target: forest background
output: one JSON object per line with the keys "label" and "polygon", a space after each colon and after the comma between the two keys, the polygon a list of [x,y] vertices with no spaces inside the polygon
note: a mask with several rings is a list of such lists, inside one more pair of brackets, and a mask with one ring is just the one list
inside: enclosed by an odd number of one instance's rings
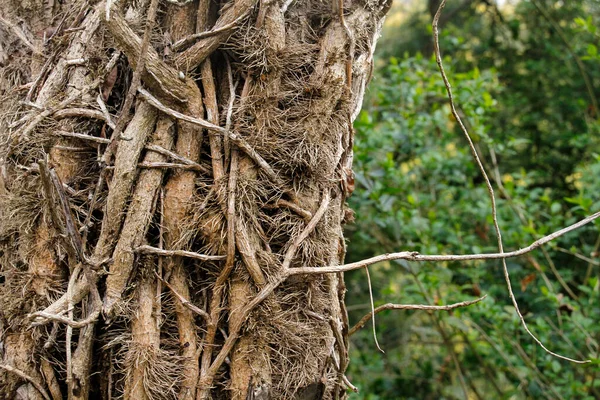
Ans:
{"label": "forest background", "polygon": [[[573,364],[548,355],[524,332],[510,303],[499,260],[467,262],[411,263],[402,260],[377,264],[370,269],[376,307],[386,303],[421,304],[449,304],[488,294],[483,302],[450,312],[384,311],[376,316],[378,341],[385,353],[378,352],[371,330],[365,328],[352,336],[349,378],[361,391],[351,399],[600,399],[600,296],[599,270],[600,224],[596,221],[525,256],[508,260],[515,296],[532,331],[553,351],[576,358],[593,360],[590,364]],[[519,249],[600,209],[600,115],[597,104],[600,93],[600,5],[599,1],[517,0],[510,1],[468,0],[449,2],[440,22],[440,45],[456,101],[498,195],[499,220],[506,250]],[[451,115],[445,88],[433,56],[431,22],[439,1],[397,1],[386,22],[372,84],[357,122],[354,164],[357,188],[350,203],[360,218],[346,229],[349,237],[348,262],[390,251],[412,250],[427,254],[465,254],[497,251],[487,190],[462,133]],[[348,273],[348,304],[351,324],[367,313],[371,306],[364,270]]]}

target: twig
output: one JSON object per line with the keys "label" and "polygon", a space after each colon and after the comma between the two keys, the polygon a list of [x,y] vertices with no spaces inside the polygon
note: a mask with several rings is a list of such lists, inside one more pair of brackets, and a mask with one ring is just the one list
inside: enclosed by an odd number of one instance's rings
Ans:
{"label": "twig", "polygon": [[68,243],[77,259],[78,260],[70,260],[73,262],[77,261],[82,262],[86,260],[83,249],[81,237],[73,219],[70,209],[70,204],[64,191],[63,186],[55,170],[50,170],[50,177],[57,193],[62,210],[65,222],[66,234],[68,239]]}
{"label": "twig", "polygon": [[[228,106],[226,116],[226,121],[225,128],[228,132],[231,130],[233,110],[233,108],[236,96],[236,89],[239,82],[233,83],[233,75],[231,66],[230,61],[228,56],[225,57],[226,62],[227,70],[228,83],[230,91],[229,96]],[[229,160],[231,148],[230,150],[229,137],[224,135],[224,142],[225,164]]]}
{"label": "twig", "polygon": [[240,15],[240,16],[230,23],[218,28],[214,28],[211,30],[198,33],[187,36],[184,38],[179,40],[172,45],[172,50],[176,52],[180,51],[180,50],[198,40],[206,38],[224,33],[228,33],[230,31],[246,18],[249,14],[252,8],[249,8],[246,12]]}
{"label": "twig", "polygon": [[[200,68],[205,107],[207,120],[214,125],[219,125],[219,110],[217,96],[217,91],[213,74],[212,64],[209,59],[202,63]],[[225,166],[223,154],[223,141],[227,132],[224,128],[220,137],[215,130],[208,130],[211,160],[213,175],[213,183],[217,188],[224,183],[225,173]],[[222,196],[223,191],[217,190],[217,194],[220,205],[224,209],[225,205],[225,201]]]}
{"label": "twig", "polygon": [[344,15],[344,0],[337,0],[337,5],[335,0],[333,4],[336,5],[339,21],[343,27],[347,35],[350,42],[349,51],[346,62],[346,86],[349,93],[351,91],[352,83],[352,61],[354,57],[355,49],[355,40],[353,32],[349,28],[345,20]]}
{"label": "twig", "polygon": [[301,207],[297,204],[293,202],[282,199],[277,199],[274,204],[266,204],[264,207],[269,209],[274,208],[287,208],[302,217],[307,223],[311,220],[313,216],[311,212]]}
{"label": "twig", "polygon": [[342,374],[342,382],[346,385],[347,385],[349,389],[353,391],[354,393],[358,393],[359,391],[359,389],[350,382],[346,375]]}
{"label": "twig", "polygon": [[[330,316],[328,320],[336,341],[339,351],[340,360],[339,360],[339,365],[335,365],[338,361],[333,357],[334,362],[334,366],[336,366],[338,370],[339,376],[342,382],[347,385],[347,387],[357,393],[358,389],[352,384],[344,374],[347,368],[348,357],[347,352],[347,347],[342,333],[339,324],[333,316]],[[332,356],[336,355],[335,354],[332,348]]]}
{"label": "twig", "polygon": [[37,164],[38,165],[43,192],[47,200],[50,213],[51,220],[54,227],[58,232],[62,233],[61,225],[62,227],[61,221],[58,215],[56,207],[54,207],[53,201],[54,195],[53,197],[52,182],[50,176],[49,170],[45,159],[40,159]]}
{"label": "twig", "polygon": [[[91,221],[92,215],[101,192],[105,181],[108,170],[103,167],[99,174],[90,203],[89,210],[88,212],[82,228],[84,229],[83,234],[82,241],[82,245],[85,251],[87,244],[87,239],[89,230],[93,225]],[[110,140],[106,139],[107,143]],[[93,138],[92,135],[88,137]],[[89,136],[87,135],[80,135],[83,136]]]}
{"label": "twig", "polygon": [[241,137],[235,133],[226,130],[226,129],[200,118],[195,118],[176,111],[166,106],[144,89],[140,88],[139,90],[140,96],[150,104],[166,114],[178,119],[195,124],[211,131],[225,135],[259,165],[270,178],[277,182],[281,182],[281,180],[269,164]]}
{"label": "twig", "polygon": [[58,52],[54,52],[46,61],[43,67],[42,67],[34,81],[32,81],[25,99],[26,102],[31,102],[34,94],[40,83],[47,75],[49,71],[51,66],[58,54]]}
{"label": "twig", "polygon": [[104,101],[101,94],[98,94],[97,99],[96,97],[97,102],[100,107],[103,114],[106,122],[109,127],[114,130],[116,126],[115,125]]}
{"label": "twig", "polygon": [[147,245],[143,245],[133,250],[136,252],[146,254],[153,254],[161,256],[172,257],[176,256],[180,257],[184,257],[196,259],[204,261],[217,261],[224,260],[227,256],[219,255],[206,255],[189,251],[179,250],[166,250],[151,246]]}
{"label": "twig", "polygon": [[179,169],[184,170],[199,171],[205,173],[210,173],[209,169],[199,164],[194,165],[186,164],[173,163],[163,162],[142,162],[138,164],[138,168],[157,169],[163,168],[168,169]]}
{"label": "twig", "polygon": [[91,109],[81,108],[69,108],[65,109],[59,110],[53,114],[54,118],[59,119],[67,118],[80,117],[92,119],[96,119],[104,121],[109,125],[113,123],[111,121],[106,119],[106,115],[99,111]]}
{"label": "twig", "polygon": [[[493,188],[476,150],[471,138],[461,118],[456,109],[450,83],[445,72],[440,52],[438,22],[447,0],[442,0],[434,17],[433,22],[434,50],[437,63],[448,94],[451,110],[461,129],[465,136],[477,165],[481,172],[486,184],[491,203],[492,211],[492,217],[497,237],[499,252],[500,254],[504,253],[501,231],[498,222],[495,196]],[[542,342],[530,331],[517,302],[514,295],[505,258],[502,259],[503,272],[510,298],[523,327],[536,343],[548,353],[562,359],[577,363],[588,363],[592,360],[575,360],[555,353],[546,348]]]}
{"label": "twig", "polygon": [[84,58],[76,58],[78,59],[73,59],[65,60],[65,64],[68,66],[75,66],[73,65],[79,66],[86,65],[84,64],[88,61]]}
{"label": "twig", "polygon": [[[484,295],[483,297],[473,300],[446,305],[439,306],[415,304],[397,304],[389,303],[379,306],[374,309],[374,315],[386,310],[416,310],[439,311],[449,311],[461,307],[465,307],[480,302],[488,296]],[[364,326],[372,317],[373,310],[361,318],[361,320],[350,329],[347,336],[351,336]]]}
{"label": "twig", "polygon": [[[159,211],[160,218],[159,225],[159,238],[158,248],[164,249],[164,209],[165,197],[164,188],[161,188],[159,192],[158,201],[160,202]],[[162,323],[162,296],[163,286],[157,283],[156,292],[156,318],[157,330],[160,331],[160,327]],[[163,279],[163,258],[158,256],[157,265],[157,270],[155,273],[156,277],[162,282],[165,283]]]}
{"label": "twig", "polygon": [[0,364],[0,368],[12,373],[30,382],[39,392],[43,396],[45,400],[52,400],[48,394],[40,382],[18,369],[8,365],[4,364]]}
{"label": "twig", "polygon": [[293,242],[286,252],[282,266],[282,270],[284,274],[289,275],[288,272],[289,268],[297,250],[300,245],[316,227],[327,210],[330,200],[330,191],[326,190],[323,195],[321,204],[311,220],[300,234],[294,238]]}
{"label": "twig", "polygon": [[522,249],[510,252],[498,253],[491,253],[459,255],[422,255],[417,252],[409,251],[394,253],[389,253],[373,257],[352,263],[346,264],[340,266],[312,267],[293,268],[288,271],[288,275],[330,273],[345,272],[362,268],[383,261],[401,260],[424,262],[453,261],[481,260],[496,259],[504,259],[519,256],[530,252],[544,244],[549,242],[590,222],[600,217],[600,211],[576,223],[537,240],[530,245]]}
{"label": "twig", "polygon": [[106,144],[110,143],[110,139],[93,136],[87,134],[83,134],[79,133],[63,131],[59,130],[54,132],[53,135],[60,136],[75,138],[83,140],[90,141],[101,144]]}
{"label": "twig", "polygon": [[192,166],[200,171],[206,172],[210,172],[207,168],[189,159],[163,147],[153,144],[146,144],[145,149],[153,151],[171,158],[172,160],[177,161],[186,165]]}
{"label": "twig", "polygon": [[172,285],[162,278],[158,273],[154,272],[155,276],[166,286],[167,286],[179,301],[186,307],[193,312],[204,318],[208,326],[213,325],[210,315],[205,311],[196,306],[180,294],[174,289]]}
{"label": "twig", "polygon": [[184,114],[168,107],[161,102],[155,97],[146,90],[140,87],[138,90],[140,97],[148,102],[149,104],[168,115],[169,115],[177,119],[192,123],[206,129],[215,131],[220,133],[224,135],[227,134],[226,130],[219,126],[200,118],[195,118]]}
{"label": "twig", "polygon": [[[72,333],[73,328],[69,325],[67,325],[65,338],[66,356],[66,381],[68,389],[68,397],[73,398],[73,384],[72,351],[71,347]],[[66,294],[67,298],[67,305],[68,319],[72,321],[73,319],[73,287],[81,270],[81,264],[78,264],[72,272],[68,285]]]}

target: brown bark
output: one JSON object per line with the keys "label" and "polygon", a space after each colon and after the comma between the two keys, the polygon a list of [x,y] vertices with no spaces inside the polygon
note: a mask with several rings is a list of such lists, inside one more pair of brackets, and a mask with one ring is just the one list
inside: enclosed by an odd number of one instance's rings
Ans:
{"label": "brown bark", "polygon": [[343,275],[303,276],[288,272],[295,267],[336,265],[344,261],[342,225],[346,197],[351,193],[352,127],[371,71],[373,49],[389,2],[258,1],[254,0],[162,2],[154,28],[145,24],[150,2],[29,1],[0,3],[0,196],[0,268],[5,280],[0,285],[1,348],[0,397],[58,398],[193,399],[335,399],[345,397],[348,351]]}

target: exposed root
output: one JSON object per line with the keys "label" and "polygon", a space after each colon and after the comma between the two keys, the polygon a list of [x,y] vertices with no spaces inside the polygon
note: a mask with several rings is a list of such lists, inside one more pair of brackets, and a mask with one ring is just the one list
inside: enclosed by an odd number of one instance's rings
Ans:
{"label": "exposed root", "polygon": [[[315,0],[288,2],[237,0],[220,4],[208,1],[106,1],[91,7],[85,0],[76,0],[40,10],[56,26],[41,37],[29,34],[27,23],[16,25],[12,11],[0,23],[0,47],[9,50],[15,61],[0,60],[0,274],[0,305],[6,353],[20,362],[14,366],[38,382],[54,400],[65,394],[74,399],[99,398],[181,399],[270,397],[291,399],[314,391],[327,400],[341,394],[347,362],[347,342],[337,336],[346,328],[341,277],[291,272],[341,264],[338,242],[351,158],[352,138],[351,121],[362,95],[381,15],[370,2],[346,2],[340,13],[332,13],[331,4]],[[32,384],[13,377],[8,389],[0,389],[0,395],[11,399],[20,386],[39,397]],[[49,362],[33,363],[42,354]]]}

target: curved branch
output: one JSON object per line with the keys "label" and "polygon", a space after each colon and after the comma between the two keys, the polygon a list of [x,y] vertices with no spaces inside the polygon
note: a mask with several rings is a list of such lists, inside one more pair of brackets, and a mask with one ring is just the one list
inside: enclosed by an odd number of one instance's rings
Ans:
{"label": "curved branch", "polygon": [[451,304],[438,306],[414,304],[397,304],[389,303],[379,306],[361,318],[359,322],[352,327],[348,332],[348,336],[351,336],[364,326],[369,319],[375,314],[375,315],[385,310],[416,310],[439,311],[449,311],[461,307],[465,307],[480,302],[488,296],[486,294],[478,299]]}

